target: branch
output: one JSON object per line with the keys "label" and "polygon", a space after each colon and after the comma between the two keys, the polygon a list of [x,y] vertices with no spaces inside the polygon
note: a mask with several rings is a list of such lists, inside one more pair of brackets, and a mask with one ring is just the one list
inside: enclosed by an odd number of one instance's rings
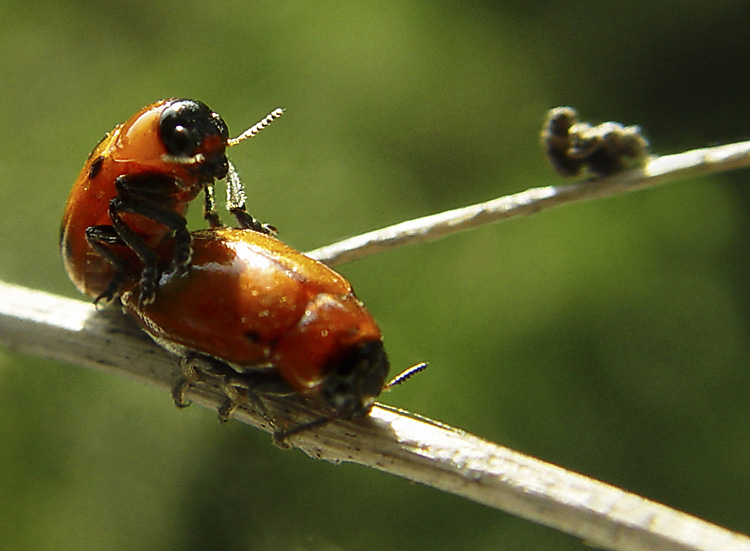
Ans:
{"label": "branch", "polygon": [[[750,539],[605,484],[486,441],[459,430],[403,411],[377,405],[368,418],[356,421],[338,421],[292,437],[290,443],[312,457],[335,462],[348,461],[368,466],[443,490],[579,537],[589,544],[618,551],[650,549],[664,551],[750,551]],[[68,362],[125,376],[169,392],[178,372],[176,359],[161,349],[115,308],[97,311],[92,305],[0,282],[0,342],[15,351]],[[295,423],[320,416],[312,402],[288,400],[267,400],[279,421]],[[189,390],[191,400],[215,411],[225,398],[218,388],[204,387]],[[251,408],[242,407],[233,415],[236,420],[271,432],[261,416]]]}
{"label": "branch", "polygon": [[750,141],[721,146],[694,150],[678,154],[651,158],[640,167],[611,176],[567,185],[532,188],[522,192],[481,203],[401,223],[316,249],[306,254],[329,265],[341,264],[403,245],[430,241],[458,232],[486,224],[539,212],[556,206],[602,198],[654,187],[680,179],[750,167]]}

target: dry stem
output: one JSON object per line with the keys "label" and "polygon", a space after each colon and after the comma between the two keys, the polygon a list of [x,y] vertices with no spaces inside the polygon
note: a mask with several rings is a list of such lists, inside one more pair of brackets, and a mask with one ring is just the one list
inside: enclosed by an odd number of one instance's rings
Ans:
{"label": "dry stem", "polygon": [[750,141],[721,146],[694,150],[678,154],[651,158],[642,167],[623,172],[614,176],[566,185],[540,187],[485,202],[408,221],[367,233],[310,251],[308,255],[330,265],[342,264],[402,245],[429,241],[482,225],[536,213],[557,206],[601,198],[654,187],[680,179],[736,169],[750,167]]}

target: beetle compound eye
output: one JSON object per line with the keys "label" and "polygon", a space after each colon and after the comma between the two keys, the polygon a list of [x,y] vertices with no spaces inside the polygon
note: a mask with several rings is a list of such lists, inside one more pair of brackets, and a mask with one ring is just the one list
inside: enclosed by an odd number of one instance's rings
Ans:
{"label": "beetle compound eye", "polygon": [[177,156],[191,156],[197,145],[195,138],[189,130],[183,126],[177,125],[171,133],[167,134],[165,141],[165,145],[171,154]]}
{"label": "beetle compound eye", "polygon": [[217,137],[222,149],[227,140],[228,130],[222,118],[203,103],[195,100],[179,99],[166,105],[160,117],[159,124],[160,137],[169,154],[176,156],[193,156],[206,138]]}
{"label": "beetle compound eye", "polygon": [[196,131],[196,128],[193,109],[187,109],[184,100],[173,104],[165,109],[161,116],[159,124],[159,130],[161,139],[168,153],[174,156],[183,157],[188,157],[193,155],[200,142],[200,137]]}

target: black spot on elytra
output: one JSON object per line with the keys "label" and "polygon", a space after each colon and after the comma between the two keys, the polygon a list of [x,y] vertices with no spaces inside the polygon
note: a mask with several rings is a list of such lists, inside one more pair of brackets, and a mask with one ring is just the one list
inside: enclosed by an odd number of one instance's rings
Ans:
{"label": "black spot on elytra", "polygon": [[94,179],[101,169],[104,161],[104,157],[100,155],[100,156],[93,160],[90,167],[89,174],[89,179]]}

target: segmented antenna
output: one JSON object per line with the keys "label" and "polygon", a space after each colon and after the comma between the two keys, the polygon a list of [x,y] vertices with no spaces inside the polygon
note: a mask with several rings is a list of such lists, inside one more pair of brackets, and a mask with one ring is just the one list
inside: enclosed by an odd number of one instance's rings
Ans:
{"label": "segmented antenna", "polygon": [[272,112],[263,119],[251,127],[235,138],[231,138],[227,140],[227,146],[233,146],[243,141],[248,138],[254,137],[261,130],[271,124],[275,120],[282,116],[284,110],[280,108]]}
{"label": "segmented antenna", "polygon": [[399,374],[390,381],[384,386],[384,390],[388,390],[395,386],[400,384],[407,380],[414,375],[426,369],[428,365],[427,362],[422,362],[406,369]]}

